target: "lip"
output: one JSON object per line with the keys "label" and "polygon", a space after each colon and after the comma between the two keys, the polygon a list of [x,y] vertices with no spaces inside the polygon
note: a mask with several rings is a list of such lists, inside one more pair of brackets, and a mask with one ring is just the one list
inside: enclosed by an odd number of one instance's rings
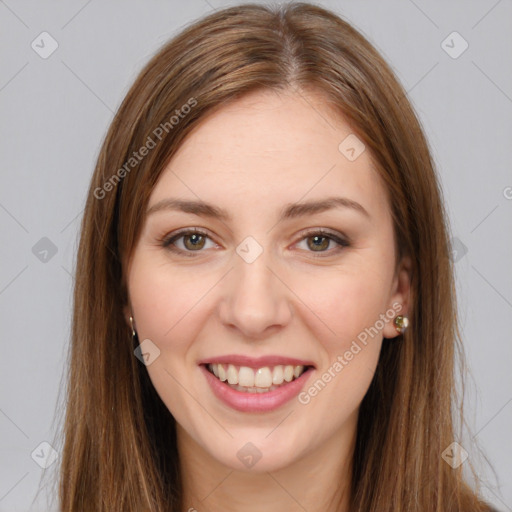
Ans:
{"label": "lip", "polygon": [[230,407],[241,412],[268,412],[277,409],[297,396],[304,387],[307,381],[314,371],[314,368],[310,367],[299,377],[289,383],[285,384],[274,390],[263,393],[250,393],[235,390],[214,376],[207,368],[206,364],[202,363],[200,367],[212,391],[217,398]]}
{"label": "lip", "polygon": [[204,359],[198,362],[199,365],[206,365],[210,363],[230,364],[230,363],[236,366],[244,366],[254,368],[252,369],[262,368],[266,366],[289,365],[298,366],[298,365],[315,367],[314,362],[284,356],[274,355],[260,356],[262,357],[255,358],[243,355],[232,354],[232,355],[214,356],[210,358]]}

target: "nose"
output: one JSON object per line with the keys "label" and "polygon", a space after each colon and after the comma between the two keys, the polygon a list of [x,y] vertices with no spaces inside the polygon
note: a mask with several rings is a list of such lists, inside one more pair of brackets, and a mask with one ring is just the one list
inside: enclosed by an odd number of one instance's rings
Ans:
{"label": "nose", "polygon": [[276,272],[265,251],[251,264],[236,255],[233,270],[228,274],[219,308],[219,315],[223,324],[231,329],[238,330],[242,338],[259,339],[269,336],[272,331],[278,331],[288,324],[292,316],[292,309],[291,298],[293,294],[285,283],[285,279]]}

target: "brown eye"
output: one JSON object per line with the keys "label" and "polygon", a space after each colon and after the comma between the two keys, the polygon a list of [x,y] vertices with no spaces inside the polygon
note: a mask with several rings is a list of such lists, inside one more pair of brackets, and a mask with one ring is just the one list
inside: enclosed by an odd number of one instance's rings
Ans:
{"label": "brown eye", "polygon": [[196,253],[205,252],[203,250],[208,240],[211,240],[207,233],[196,230],[185,230],[166,238],[162,243],[162,246],[172,252],[187,256],[195,256],[194,252]]}
{"label": "brown eye", "polygon": [[[191,233],[193,234],[184,235],[183,238],[185,242],[184,244],[187,249],[193,250],[197,249],[201,249],[203,248],[205,243],[205,239],[204,236],[196,233]],[[191,241],[188,244],[187,241]]]}
{"label": "brown eye", "polygon": [[307,237],[308,242],[311,239],[312,243],[308,243],[308,247],[315,251],[318,249],[319,250],[323,250],[328,248],[331,240],[328,237],[315,235],[316,236],[313,236]]}
{"label": "brown eye", "polygon": [[[346,239],[333,233],[321,229],[310,233],[306,233],[301,242],[306,240],[307,252],[312,253],[318,253],[313,255],[316,257],[330,256],[337,253],[345,247],[350,246],[350,242]],[[328,249],[331,242],[336,246],[331,250]]]}

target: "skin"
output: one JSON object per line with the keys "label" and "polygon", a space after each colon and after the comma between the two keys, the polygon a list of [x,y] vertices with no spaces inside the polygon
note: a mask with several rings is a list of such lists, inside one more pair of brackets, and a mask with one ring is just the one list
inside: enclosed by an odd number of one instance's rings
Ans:
{"label": "skin", "polygon": [[[399,305],[399,314],[406,315],[410,301],[410,261],[407,257],[396,266],[393,226],[386,191],[367,150],[350,162],[337,147],[353,131],[341,118],[331,113],[319,93],[256,91],[207,117],[188,137],[168,165],[150,196],[148,208],[166,198],[202,200],[227,210],[234,219],[228,222],[171,210],[162,210],[148,215],[128,268],[129,305],[125,309],[127,321],[132,314],[140,340],[151,339],[161,353],[147,368],[154,387],[177,421],[177,436],[184,486],[184,510],[213,511],[299,511],[348,510],[350,475],[359,406],[369,386],[377,364],[383,337],[394,338],[398,332],[389,320],[336,375],[307,405],[294,399],[272,412],[248,413],[233,410],[214,396],[198,365],[198,360],[223,354],[284,355],[313,361],[316,367],[303,389],[307,389],[346,352],[364,329],[376,325],[379,316]],[[344,196],[360,203],[369,213],[370,219],[354,210],[338,208],[278,222],[278,215],[285,204],[331,197]],[[210,236],[195,250],[190,235],[176,240],[173,246],[196,256],[174,254],[160,240],[182,228],[202,228]],[[249,235],[263,247],[263,253],[252,263],[245,262],[235,249]],[[236,454],[249,441],[261,451],[261,459],[250,468],[243,466]],[[339,247],[336,242],[321,239],[317,249],[313,243],[316,227],[351,239],[351,246]]]}

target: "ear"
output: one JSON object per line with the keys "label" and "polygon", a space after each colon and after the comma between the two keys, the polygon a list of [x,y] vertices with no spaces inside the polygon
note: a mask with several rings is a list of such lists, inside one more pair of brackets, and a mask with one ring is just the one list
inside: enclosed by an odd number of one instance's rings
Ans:
{"label": "ear", "polygon": [[393,338],[399,335],[394,324],[394,319],[398,316],[408,316],[412,302],[412,289],[411,285],[412,277],[412,262],[410,256],[404,256],[398,266],[394,276],[388,308],[396,312],[392,320],[387,322],[383,330],[383,334],[384,338]]}

